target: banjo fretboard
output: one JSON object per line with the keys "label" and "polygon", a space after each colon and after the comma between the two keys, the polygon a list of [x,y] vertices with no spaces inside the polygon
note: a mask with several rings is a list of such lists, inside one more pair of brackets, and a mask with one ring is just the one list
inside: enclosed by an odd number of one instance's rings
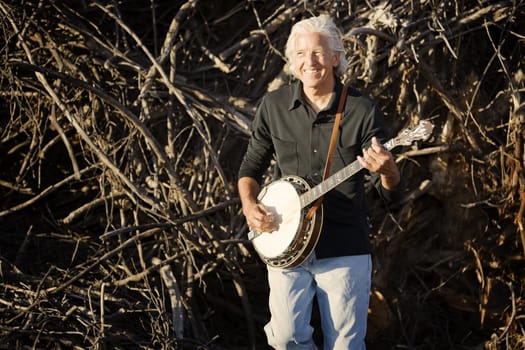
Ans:
{"label": "banjo fretboard", "polygon": [[[301,207],[304,208],[326,193],[340,184],[358,172],[364,167],[356,160],[344,167],[307,191],[300,195],[300,199]],[[417,127],[411,130],[407,129],[403,131],[396,137],[386,142],[383,147],[389,151],[400,145],[410,145],[415,140],[428,138],[433,128],[432,124],[426,120],[422,120]]]}

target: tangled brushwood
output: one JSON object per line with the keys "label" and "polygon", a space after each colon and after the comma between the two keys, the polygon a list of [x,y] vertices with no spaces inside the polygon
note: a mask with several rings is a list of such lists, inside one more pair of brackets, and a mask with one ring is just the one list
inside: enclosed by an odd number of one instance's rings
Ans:
{"label": "tangled brushwood", "polygon": [[394,152],[407,187],[405,199],[386,209],[372,190],[368,193],[373,216],[374,273],[368,327],[369,349],[523,349],[525,345],[525,100],[525,1],[498,1],[357,1],[168,0],[112,1],[76,0],[0,1],[0,319],[0,349],[266,349],[263,327],[268,318],[265,267],[251,247],[236,191],[236,173],[245,148],[255,108],[264,93],[290,81],[282,49],[293,22],[312,15],[329,12],[343,31],[349,65],[343,79],[378,100],[392,134],[428,119],[435,125],[432,138]]}

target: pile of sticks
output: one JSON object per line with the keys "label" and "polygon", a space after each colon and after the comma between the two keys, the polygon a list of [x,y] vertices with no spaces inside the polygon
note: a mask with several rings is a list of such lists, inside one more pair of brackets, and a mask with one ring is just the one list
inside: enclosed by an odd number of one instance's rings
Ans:
{"label": "pile of sticks", "polygon": [[257,104],[264,93],[290,81],[282,48],[292,25],[298,19],[329,12],[343,31],[349,65],[344,80],[378,100],[393,134],[426,118],[436,125],[432,140],[403,149],[395,155],[407,186],[406,198],[388,210],[369,192],[376,233],[373,237],[375,273],[369,324],[369,347],[427,349],[482,347],[489,349],[518,349],[524,345],[525,169],[525,130],[524,84],[525,3],[521,1],[436,2],[418,1],[239,1],[157,0],[130,2],[106,1],[0,1],[0,64],[0,254],[0,348],[60,348],[83,349],[266,348],[262,327],[267,320],[265,266],[259,261],[246,237],[247,230],[236,193],[236,176]]}

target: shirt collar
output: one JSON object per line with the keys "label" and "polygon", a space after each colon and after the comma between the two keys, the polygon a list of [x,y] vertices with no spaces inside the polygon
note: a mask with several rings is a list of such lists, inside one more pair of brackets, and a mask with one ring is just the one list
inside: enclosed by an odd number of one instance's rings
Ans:
{"label": "shirt collar", "polygon": [[303,105],[306,103],[303,96],[302,91],[302,85],[301,81],[298,80],[292,84],[292,94],[289,106],[290,111],[296,108],[300,105],[303,104]]}
{"label": "shirt collar", "polygon": [[[306,103],[302,91],[302,82],[298,80],[292,84],[292,94],[290,102],[289,107],[288,107],[290,111],[296,108],[300,105],[305,105]],[[336,98],[332,98],[331,106],[326,110],[329,111],[337,109],[338,104],[342,90],[343,84],[339,79],[336,79],[334,89]]]}

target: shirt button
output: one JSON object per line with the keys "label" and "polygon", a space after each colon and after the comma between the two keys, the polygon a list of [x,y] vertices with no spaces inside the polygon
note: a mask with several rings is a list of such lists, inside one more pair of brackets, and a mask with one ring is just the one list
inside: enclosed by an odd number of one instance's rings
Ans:
{"label": "shirt button", "polygon": [[313,149],[313,153],[317,153],[317,149]]}

